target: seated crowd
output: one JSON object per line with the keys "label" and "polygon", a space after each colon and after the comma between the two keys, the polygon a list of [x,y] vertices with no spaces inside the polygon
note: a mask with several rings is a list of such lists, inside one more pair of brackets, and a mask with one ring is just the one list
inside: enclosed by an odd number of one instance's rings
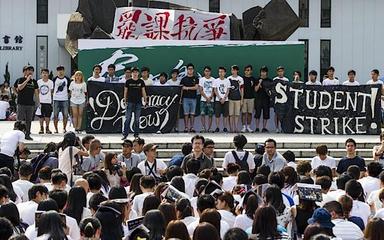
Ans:
{"label": "seated crowd", "polygon": [[[356,154],[356,141],[348,138],[345,143],[346,155],[338,162],[330,156],[326,145],[321,145],[316,148],[317,155],[310,161],[296,161],[293,151],[278,153],[276,140],[270,139],[255,146],[255,151],[245,150],[248,141],[244,135],[236,135],[233,140],[234,149],[226,153],[222,165],[218,167],[214,157],[214,141],[196,134],[168,164],[157,158],[158,144],[146,143],[144,139],[123,140],[120,154],[100,150],[103,143],[90,134],[80,139],[72,132],[66,133],[60,144],[49,143],[44,152],[31,160],[21,161],[16,170],[4,157],[3,144],[7,136],[18,136],[26,130],[22,123],[17,122],[15,129],[4,135],[1,140],[0,183],[0,240],[17,239],[92,239],[96,240],[141,239],[160,240],[165,239],[198,240],[295,239],[357,239],[384,240],[384,172],[381,164],[383,157],[384,143],[372,149],[375,159],[368,164]],[[23,148],[23,133],[14,145]]]}

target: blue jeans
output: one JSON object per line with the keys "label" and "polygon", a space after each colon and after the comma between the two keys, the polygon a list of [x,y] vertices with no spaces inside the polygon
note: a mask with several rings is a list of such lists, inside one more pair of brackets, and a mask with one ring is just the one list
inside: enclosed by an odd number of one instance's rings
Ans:
{"label": "blue jeans", "polygon": [[131,120],[132,116],[132,112],[134,112],[134,123],[133,128],[134,130],[134,134],[138,134],[139,132],[139,122],[141,114],[142,103],[132,103],[128,102],[127,104],[125,116],[124,129],[123,134],[124,136],[128,136],[129,133]]}

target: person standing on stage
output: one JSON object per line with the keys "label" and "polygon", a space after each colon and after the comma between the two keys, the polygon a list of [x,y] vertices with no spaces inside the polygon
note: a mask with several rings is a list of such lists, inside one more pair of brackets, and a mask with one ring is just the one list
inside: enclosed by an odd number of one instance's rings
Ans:
{"label": "person standing on stage", "polygon": [[134,136],[138,138],[139,132],[139,121],[141,113],[142,103],[142,98],[147,106],[147,96],[145,88],[145,84],[143,80],[139,78],[139,70],[136,66],[131,69],[132,78],[126,81],[124,89],[124,100],[126,104],[125,122],[124,125],[123,136],[122,140],[126,139],[129,133],[130,125],[132,114],[134,111],[134,125],[133,123],[134,131]]}
{"label": "person standing on stage", "polygon": [[25,140],[33,140],[30,135],[31,133],[31,123],[34,117],[35,105],[34,97],[39,106],[39,97],[38,86],[37,82],[33,77],[34,70],[33,66],[27,66],[23,68],[23,72],[24,76],[16,80],[15,85],[15,89],[16,87],[18,93],[17,106],[17,120],[21,121],[25,121],[26,125],[26,129]]}

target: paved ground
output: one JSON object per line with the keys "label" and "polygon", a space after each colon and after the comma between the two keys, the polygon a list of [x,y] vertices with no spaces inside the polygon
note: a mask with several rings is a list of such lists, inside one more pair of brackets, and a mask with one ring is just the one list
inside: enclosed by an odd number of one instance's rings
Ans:
{"label": "paved ground", "polygon": [[[277,142],[294,143],[313,143],[311,142],[321,143],[344,142],[348,137],[352,137],[359,143],[376,143],[379,141],[378,136],[372,135],[355,135],[351,136],[345,135],[318,135],[296,134],[281,134],[271,133],[267,134],[263,133],[247,133],[246,136],[249,142],[262,142],[268,138],[274,138]],[[175,134],[174,132],[169,134],[141,134],[140,136],[144,138],[147,142],[164,143],[182,143],[190,141],[193,134],[181,133]],[[35,143],[40,143],[57,142],[61,141],[63,137],[63,133],[48,135],[40,135],[36,133],[39,131],[39,125],[38,121],[32,122],[32,133],[31,135]],[[212,139],[217,143],[231,142],[235,134],[230,134],[218,133],[220,134],[205,133],[204,136]],[[117,134],[95,134],[96,137],[100,139],[104,143],[117,143],[121,142],[121,135]],[[0,122],[0,137],[7,131],[12,130],[14,122]],[[59,130],[62,131],[60,127],[62,123],[59,123]],[[87,134],[85,132],[79,136]],[[53,125],[50,130],[53,131]],[[68,130],[72,130],[69,127]]]}

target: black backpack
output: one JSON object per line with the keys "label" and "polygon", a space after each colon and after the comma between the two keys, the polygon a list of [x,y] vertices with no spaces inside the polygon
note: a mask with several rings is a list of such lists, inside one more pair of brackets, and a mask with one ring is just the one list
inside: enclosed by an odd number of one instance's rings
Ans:
{"label": "black backpack", "polygon": [[247,151],[245,151],[245,153],[242,159],[239,158],[235,151],[232,151],[232,154],[235,159],[237,165],[238,164],[240,166],[240,170],[244,170],[249,172],[249,166],[247,162],[248,156],[249,156],[249,152]]}

